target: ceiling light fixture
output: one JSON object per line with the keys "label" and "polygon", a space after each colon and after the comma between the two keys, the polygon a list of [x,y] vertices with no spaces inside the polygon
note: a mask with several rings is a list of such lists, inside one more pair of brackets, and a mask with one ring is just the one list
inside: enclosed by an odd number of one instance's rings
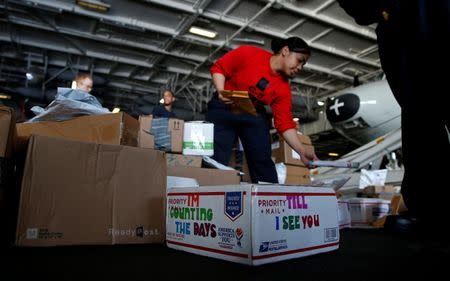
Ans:
{"label": "ceiling light fixture", "polygon": [[27,80],[33,80],[34,76],[32,73],[28,72],[25,74]]}
{"label": "ceiling light fixture", "polygon": [[329,152],[331,153],[328,153],[329,156],[337,157],[340,155],[337,153]]}
{"label": "ceiling light fixture", "polygon": [[317,101],[317,103],[319,106],[323,106],[325,103],[322,101]]}
{"label": "ceiling light fixture", "polygon": [[105,12],[109,11],[110,7],[110,5],[98,0],[76,0],[76,4],[83,7],[84,8],[95,11],[100,12]]}
{"label": "ceiling light fixture", "polygon": [[11,96],[9,95],[4,94],[0,94],[0,99],[11,99]]}
{"label": "ceiling light fixture", "polygon": [[112,113],[116,113],[120,112],[120,108],[119,107],[115,107],[112,111]]}
{"label": "ceiling light fixture", "polygon": [[207,29],[195,26],[191,26],[189,29],[189,31],[190,33],[205,37],[210,38],[212,38],[211,39],[216,37],[218,33],[216,31],[208,30]]}

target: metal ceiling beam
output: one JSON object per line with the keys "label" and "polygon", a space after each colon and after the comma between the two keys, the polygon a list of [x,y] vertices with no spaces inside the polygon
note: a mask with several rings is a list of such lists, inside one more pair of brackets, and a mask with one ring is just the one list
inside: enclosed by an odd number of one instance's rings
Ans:
{"label": "metal ceiling beam", "polygon": [[[115,74],[111,74],[108,70],[103,70],[94,68],[94,73],[107,75],[115,77],[120,79],[121,78],[128,78],[125,76],[123,76]],[[62,67],[62,68],[67,66],[67,62],[55,60],[50,60],[48,61],[49,65],[53,66]],[[148,89],[143,91],[144,87],[143,85],[140,89],[135,88],[133,89],[143,92],[147,92],[156,93],[152,89],[158,88],[159,90],[159,86],[152,87],[151,85],[146,85],[144,86]],[[17,58],[14,54],[2,53],[2,57],[4,57],[12,59],[17,59]],[[123,89],[131,90],[130,89],[130,87],[123,87],[124,83],[117,82],[119,84],[109,84],[112,85],[118,85]],[[36,59],[31,58],[31,61],[37,63],[42,63],[42,61],[38,59],[34,60]],[[79,68],[80,68],[80,65],[72,65],[72,67]],[[60,52],[64,52],[64,50],[56,50],[54,51]],[[20,58],[26,62],[27,58]],[[133,82],[133,80],[129,80],[127,81]],[[155,82],[154,84],[159,84]],[[116,82],[111,82],[111,83],[115,83]]]}
{"label": "metal ceiling beam", "polygon": [[[86,50],[85,53],[87,56],[99,59],[127,64],[137,65],[143,67],[152,69],[152,68],[156,67],[160,69],[164,69],[164,71],[177,73],[188,74],[190,73],[190,71],[182,68],[170,66],[164,67],[158,67],[154,64],[143,61],[125,57],[121,56],[113,55],[108,54],[99,50],[94,50]],[[15,32],[15,42],[21,44],[25,45],[39,48],[52,50],[76,55],[85,55],[80,53],[77,49],[69,48],[65,46],[61,46],[54,42],[50,44],[41,40],[36,40],[33,38],[21,35]],[[10,40],[9,34],[3,33],[0,29],[0,41],[5,41],[9,42]],[[210,79],[210,74],[196,73],[196,77],[207,79]]]}
{"label": "metal ceiling beam", "polygon": [[259,11],[243,25],[229,37],[213,51],[211,52],[207,58],[193,69],[190,74],[183,78],[183,81],[190,77],[191,74],[196,72],[200,67],[210,59],[219,51],[224,47],[235,37],[244,29],[249,25],[256,19],[261,15],[274,4],[275,0],[271,0],[268,4]]}
{"label": "metal ceiling beam", "polygon": [[[118,44],[123,44],[129,46],[133,43],[133,47],[144,48],[155,52],[172,56],[182,57],[158,48],[152,48],[147,45],[137,43],[124,40],[101,38],[98,36],[82,32],[60,28],[59,31],[74,35],[104,42],[112,42]],[[344,75],[338,72],[315,66],[309,63],[306,67],[314,71],[319,71],[331,76],[348,81],[352,81],[352,77]],[[167,1],[142,0],[143,2],[156,3],[164,2],[164,6],[181,9],[188,9],[189,12],[196,13],[195,9],[191,6],[186,5],[171,1]],[[60,2],[41,0],[30,0],[31,2],[43,4],[51,6],[55,4],[54,8],[58,8],[62,10],[66,9],[69,12],[76,11],[75,6],[71,9],[67,4],[62,6]],[[225,43],[231,41],[231,39],[221,44],[215,42],[211,40],[199,39],[195,38],[196,41],[199,40],[220,48],[219,50],[225,46]],[[146,28],[153,28],[152,31],[161,32],[162,28],[155,28],[156,25],[151,25]],[[177,34],[173,30],[169,31],[166,28],[166,34],[173,36]],[[110,17],[111,18],[115,18],[114,21],[121,22],[124,17]],[[90,13],[93,18],[101,19],[97,13]],[[316,87],[318,85],[306,82],[304,83],[309,86]],[[250,22],[240,27],[239,32],[245,28]],[[183,36],[185,41],[193,41],[187,36]],[[189,57],[186,59],[198,61],[199,60]],[[201,66],[206,60],[199,61]],[[128,24],[125,20],[122,24]],[[329,90],[329,86],[324,89]],[[46,29],[50,30],[48,26]],[[236,36],[238,32],[233,35]],[[138,22],[135,19],[134,22]],[[28,24],[32,24],[29,21]],[[198,42],[191,42],[194,43]]]}
{"label": "metal ceiling beam", "polygon": [[[316,19],[320,18],[324,22],[330,25],[346,29],[350,28],[354,31],[355,27],[345,23],[329,18],[325,20],[323,16],[319,15],[312,15],[311,10],[299,9],[291,4],[291,5],[286,4],[286,3],[274,0],[269,0],[268,3],[276,2],[280,4],[285,8],[300,13],[306,17]],[[380,67],[380,65],[368,60],[359,58],[355,55],[351,54],[331,48],[311,41],[310,45],[311,47],[333,55],[339,56],[359,63],[376,67]],[[244,26],[249,26],[248,22],[243,21],[232,18],[211,12],[205,11],[203,14],[204,17],[237,26],[241,27]],[[155,3],[166,7],[179,9],[185,12],[194,13],[194,9],[189,5],[180,3],[173,0],[140,0],[149,3]],[[280,38],[284,38],[288,37],[287,35],[279,32],[262,28],[261,27],[251,26],[255,31],[272,37],[276,36]],[[377,40],[373,31],[372,33],[374,37],[370,36],[370,39]],[[366,34],[371,33],[367,29]],[[357,29],[361,30],[362,28]]]}
{"label": "metal ceiling beam", "polygon": [[301,8],[290,3],[286,1],[280,1],[281,6],[288,11],[294,12],[303,16],[335,27],[341,29],[345,30],[362,37],[376,41],[376,34],[372,29],[355,25],[349,24],[339,20],[320,14],[323,10],[329,7],[335,0],[331,0],[321,5],[317,10],[312,10]]}
{"label": "metal ceiling beam", "polygon": [[[107,38],[100,35],[96,35],[91,33],[65,27],[58,27],[57,30],[60,33],[64,34],[83,38],[106,43],[112,43],[116,45],[142,49],[148,51],[170,56],[172,57],[195,61],[199,62],[202,61],[202,57],[193,55],[188,56],[167,51],[150,45],[128,40],[115,38]],[[23,18],[13,17],[8,18],[10,22],[18,25],[50,31],[56,31],[54,29],[44,23]]]}

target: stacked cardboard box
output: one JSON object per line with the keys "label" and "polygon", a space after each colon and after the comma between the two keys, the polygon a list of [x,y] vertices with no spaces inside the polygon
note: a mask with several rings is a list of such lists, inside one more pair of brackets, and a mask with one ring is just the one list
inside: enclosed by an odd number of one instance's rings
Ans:
{"label": "stacked cardboard box", "polygon": [[260,185],[236,185],[232,186],[181,188],[170,188],[167,192],[167,228],[166,240],[169,247],[203,255],[251,265],[257,265],[336,250],[339,246],[339,234],[337,212],[337,202],[334,190],[327,188],[319,188],[300,186]]}
{"label": "stacked cardboard box", "polygon": [[[182,151],[183,134],[184,128],[184,121],[180,119],[173,118],[169,118],[167,126],[167,136],[170,140],[170,148],[167,148],[166,151],[181,153]],[[139,118],[139,126],[138,143],[139,147],[146,148],[155,148],[155,136],[151,132],[154,119],[152,115],[141,115]]]}
{"label": "stacked cardboard box", "polygon": [[164,241],[165,230],[164,219],[164,198],[166,187],[166,166],[164,153],[152,150],[126,146],[98,144],[43,136],[32,136],[30,140],[22,185],[17,231],[16,244],[23,246],[44,246],[67,245],[146,243],[160,243]]}
{"label": "stacked cardboard box", "polygon": [[17,134],[15,126],[15,113],[13,109],[8,107],[2,106],[0,104],[0,158],[9,158],[12,156],[15,139]]}
{"label": "stacked cardboard box", "polygon": [[[202,185],[216,185],[239,184],[240,178],[236,171],[228,171],[201,168],[202,157],[169,153],[158,152],[152,149],[135,147],[143,143],[143,124],[124,113],[91,116],[85,116],[62,122],[17,123],[18,133],[18,151],[23,154],[23,178],[16,234],[16,244],[23,246],[44,246],[100,244],[146,243],[163,242],[165,235],[164,221],[165,217],[164,202],[167,175],[195,178]],[[183,127],[178,121],[173,124],[173,131],[172,151],[182,152]]]}
{"label": "stacked cardboard box", "polygon": [[10,188],[13,180],[13,173],[14,167],[11,158],[13,154],[15,140],[16,136],[15,121],[15,113],[13,109],[8,107],[0,106],[0,221],[3,221],[6,210],[6,197],[7,189]]}
{"label": "stacked cardboard box", "polygon": [[[301,159],[299,154],[290,147],[285,140],[281,139],[279,142],[272,145],[272,156],[275,160],[275,163],[284,163],[286,168],[286,179],[285,184],[295,185],[298,184],[310,184],[311,182],[309,174],[309,169],[304,164]],[[311,140],[308,136],[304,135],[298,134],[298,138],[301,143],[305,146],[309,148],[313,149]]]}
{"label": "stacked cardboard box", "polygon": [[138,121],[126,113],[120,112],[121,113],[87,116],[80,117],[65,121],[59,122],[50,121],[29,123],[17,123],[18,140],[19,150],[26,149],[28,140],[31,135],[38,135],[58,137],[75,140],[95,142],[101,144],[125,145],[132,146],[137,146],[137,138],[139,127]]}
{"label": "stacked cardboard box", "polygon": [[388,215],[390,213],[391,201],[378,198],[368,198],[354,197],[356,198],[339,199],[339,210],[339,223],[341,228],[349,227],[354,228],[374,228],[373,223],[377,220]]}

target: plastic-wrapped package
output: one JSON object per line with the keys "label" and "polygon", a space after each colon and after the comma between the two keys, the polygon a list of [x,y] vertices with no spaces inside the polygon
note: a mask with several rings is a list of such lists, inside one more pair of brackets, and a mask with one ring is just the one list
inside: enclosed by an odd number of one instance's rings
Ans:
{"label": "plastic-wrapped package", "polygon": [[36,106],[31,109],[37,115],[26,122],[51,121],[63,121],[86,115],[94,115],[111,113],[107,108],[103,108],[99,101],[92,95],[86,92],[79,90],[68,88],[59,88],[55,98],[45,109]]}

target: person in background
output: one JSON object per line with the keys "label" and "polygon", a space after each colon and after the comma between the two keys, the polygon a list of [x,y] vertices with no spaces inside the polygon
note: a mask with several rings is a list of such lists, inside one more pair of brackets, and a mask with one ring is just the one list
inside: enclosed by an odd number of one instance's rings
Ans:
{"label": "person in background", "polygon": [[165,90],[163,94],[163,104],[158,105],[153,108],[152,114],[154,118],[176,118],[176,114],[172,111],[172,107],[175,100],[175,98],[172,91],[170,90]]}
{"label": "person in background", "polygon": [[93,87],[93,81],[92,77],[88,74],[84,73],[79,73],[75,78],[76,85],[76,89],[84,91],[88,93],[90,93]]}
{"label": "person in background", "polygon": [[[266,120],[266,113],[263,105],[271,105],[274,117],[274,125],[278,132],[296,152],[300,153],[302,161],[306,164],[317,159],[314,151],[308,149],[301,144],[297,136],[296,126],[291,112],[292,104],[292,95],[288,79],[300,73],[311,54],[310,48],[305,41],[297,37],[292,37],[285,39],[276,39],[271,42],[272,53],[254,46],[244,45],[227,53],[216,61],[210,69],[214,85],[217,91],[208,104],[207,121],[214,123],[214,159],[224,165],[228,165],[234,144],[238,136],[241,141],[247,158],[251,178],[253,183],[262,182],[277,183],[278,179],[274,163],[271,158],[271,145],[269,129]],[[232,101],[221,94],[222,90],[248,91],[257,111],[257,116],[245,113],[237,114],[233,113],[231,109]]]}
{"label": "person in background", "polygon": [[408,212],[395,216],[390,216],[386,219],[385,228],[399,234],[429,234],[438,235],[446,233],[439,226],[446,222],[449,214],[448,205],[450,194],[448,179],[445,179],[449,171],[448,164],[442,164],[450,158],[449,123],[448,103],[444,101],[449,94],[444,85],[449,76],[446,70],[438,70],[434,64],[449,65],[450,11],[450,0],[399,0],[395,1],[377,0],[338,0],[341,7],[361,25],[378,24],[376,29],[378,48],[382,68],[392,91],[401,108],[402,142],[404,173],[401,190]]}

